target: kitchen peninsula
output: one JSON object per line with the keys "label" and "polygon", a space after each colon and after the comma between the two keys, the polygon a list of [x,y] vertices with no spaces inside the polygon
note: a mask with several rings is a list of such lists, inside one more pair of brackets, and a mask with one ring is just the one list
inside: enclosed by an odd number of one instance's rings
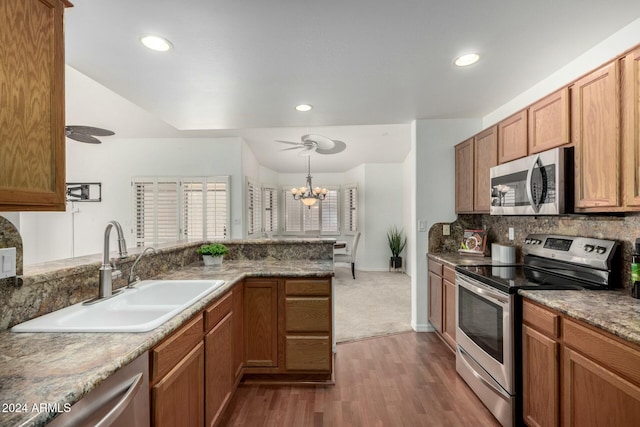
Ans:
{"label": "kitchen peninsula", "polygon": [[[174,245],[158,249],[157,254],[143,256],[136,270],[143,279],[224,279],[225,284],[156,329],[142,333],[33,333],[19,334],[3,330],[0,335],[0,402],[11,406],[16,410],[0,412],[0,424],[38,426],[48,423],[56,414],[55,408],[75,403],[115,372],[146,352],[155,348],[173,333],[214,307],[230,293],[242,290],[244,304],[240,306],[244,328],[240,329],[244,355],[250,355],[250,347],[257,342],[270,341],[276,347],[268,349],[275,356],[271,366],[260,366],[243,358],[243,374],[272,375],[272,379],[286,374],[289,380],[299,374],[330,383],[332,368],[332,313],[333,239],[292,239],[288,240],[233,240],[224,242],[230,250],[221,267],[205,267],[194,251],[200,243]],[[26,267],[21,288],[32,291],[32,302],[23,294],[24,305],[38,305],[35,310],[6,305],[2,314],[14,313],[8,326],[28,320],[24,313],[37,311],[42,315],[49,308],[59,309],[62,302],[60,295],[66,295],[67,305],[77,302],[77,298],[65,291],[65,282],[74,290],[82,289],[83,299],[96,293],[99,262],[78,265],[78,260],[68,260],[66,268],[63,261],[54,262],[55,268],[40,265],[33,268]],[[269,309],[276,307],[269,339],[246,336],[252,321],[251,310],[263,309],[251,295],[252,284],[257,284],[260,290],[270,289]],[[308,331],[290,325],[306,307],[314,311],[314,316],[319,313],[318,307],[324,307],[325,330],[318,328]],[[301,357],[296,342],[315,342],[311,366],[304,368],[309,358]],[[136,255],[131,255],[119,264],[126,278]],[[50,410],[34,411],[33,404],[48,404]],[[16,404],[25,404],[26,411],[18,410]],[[119,278],[114,287],[124,286]],[[58,296],[46,300],[52,292]],[[52,286],[56,290],[42,291]],[[14,297],[20,289],[13,289]],[[320,366],[317,360],[327,362]]]}

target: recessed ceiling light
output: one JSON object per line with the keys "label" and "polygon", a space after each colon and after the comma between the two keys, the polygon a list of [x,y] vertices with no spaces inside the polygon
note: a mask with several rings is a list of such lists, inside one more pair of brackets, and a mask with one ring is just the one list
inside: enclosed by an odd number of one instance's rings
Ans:
{"label": "recessed ceiling light", "polygon": [[467,66],[473,64],[479,60],[479,55],[475,53],[470,53],[468,54],[462,55],[456,58],[454,62],[456,66],[462,67]]}
{"label": "recessed ceiling light", "polygon": [[168,40],[158,36],[148,35],[140,37],[140,40],[143,45],[148,48],[155,51],[164,52],[169,51],[173,46]]}
{"label": "recessed ceiling light", "polygon": [[306,104],[300,104],[295,107],[296,110],[301,112],[305,112],[310,111],[313,107],[312,105]]}

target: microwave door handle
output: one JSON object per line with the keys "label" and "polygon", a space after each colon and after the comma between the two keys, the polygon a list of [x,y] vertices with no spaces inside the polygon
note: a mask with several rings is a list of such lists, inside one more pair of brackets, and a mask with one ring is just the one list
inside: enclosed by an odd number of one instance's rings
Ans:
{"label": "microwave door handle", "polygon": [[529,202],[535,213],[538,213],[540,210],[540,203],[533,198],[532,183],[533,185],[533,173],[537,165],[541,166],[540,156],[538,155],[532,165],[528,171],[527,176],[526,183],[527,195]]}

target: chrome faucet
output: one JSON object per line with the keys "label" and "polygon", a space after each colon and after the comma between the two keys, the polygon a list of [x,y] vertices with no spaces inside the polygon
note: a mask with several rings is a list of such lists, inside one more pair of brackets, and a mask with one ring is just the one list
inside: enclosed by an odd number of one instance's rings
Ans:
{"label": "chrome faucet", "polygon": [[127,288],[132,288],[135,283],[139,281],[140,281],[140,277],[134,274],[134,271],[137,264],[146,252],[150,251],[154,253],[156,253],[156,249],[152,247],[148,247],[143,250],[145,251],[140,253],[134,262],[131,268],[128,280]]}
{"label": "chrome faucet", "polygon": [[115,261],[112,265],[109,260],[109,245],[110,231],[114,226],[118,235],[119,258],[127,258],[127,252],[126,243],[122,229],[120,225],[117,221],[110,221],[106,227],[104,237],[104,250],[103,263],[99,271],[99,293],[98,300],[111,297],[113,294],[112,283],[113,273],[118,272],[115,267]]}

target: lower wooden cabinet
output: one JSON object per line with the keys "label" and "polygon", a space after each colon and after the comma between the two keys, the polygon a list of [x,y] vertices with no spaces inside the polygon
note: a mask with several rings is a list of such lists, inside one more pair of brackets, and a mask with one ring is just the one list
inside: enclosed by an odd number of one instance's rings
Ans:
{"label": "lower wooden cabinet", "polygon": [[454,352],[456,348],[456,295],[455,270],[432,259],[428,259],[429,279],[429,288],[428,292],[429,298],[429,313],[428,317],[429,321],[436,331]]}
{"label": "lower wooden cabinet", "polygon": [[529,426],[636,426],[640,418],[640,346],[626,342],[606,332],[575,320],[525,299],[523,303],[523,412],[524,422]]}
{"label": "lower wooden cabinet", "polygon": [[238,383],[242,377],[244,365],[244,283],[240,281],[233,289],[233,313],[232,322],[233,344],[233,355],[234,377],[234,382]]}
{"label": "lower wooden cabinet", "polygon": [[523,418],[528,426],[559,426],[559,383],[560,379],[559,364],[559,343],[528,326],[524,325],[522,334],[523,358]]}
{"label": "lower wooden cabinet", "polygon": [[245,283],[244,298],[244,331],[245,363],[247,367],[278,367],[278,279],[247,279]]}
{"label": "lower wooden cabinet", "polygon": [[233,334],[232,313],[229,312],[205,337],[205,369],[206,399],[205,412],[206,426],[212,426],[218,421],[231,397],[234,389],[234,379],[235,373],[233,357],[233,344],[232,340]]}
{"label": "lower wooden cabinet", "polygon": [[169,427],[178,426],[202,426],[204,422],[204,347],[201,341],[159,381],[151,388],[151,421],[153,426]]}

